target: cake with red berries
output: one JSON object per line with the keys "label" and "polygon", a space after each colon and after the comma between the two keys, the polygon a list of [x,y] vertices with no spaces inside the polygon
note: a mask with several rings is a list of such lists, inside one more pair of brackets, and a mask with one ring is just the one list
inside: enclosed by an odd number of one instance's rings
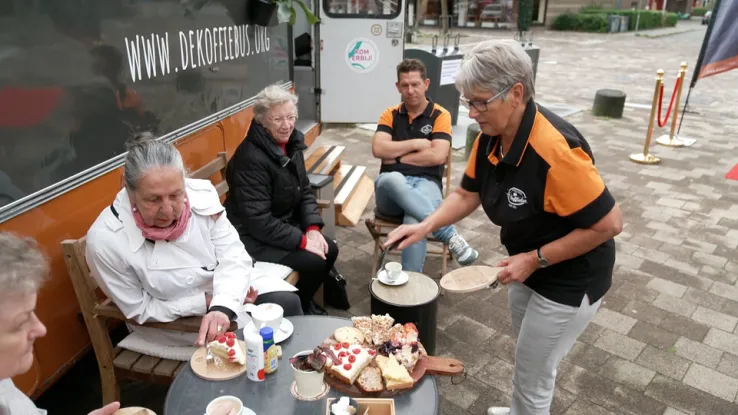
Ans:
{"label": "cake with red berries", "polygon": [[212,353],[228,361],[242,365],[246,364],[245,353],[234,333],[228,332],[223,335],[219,335],[214,341],[209,343],[208,345]]}
{"label": "cake with red berries", "polygon": [[371,362],[376,354],[375,350],[370,348],[364,347],[358,344],[350,344],[345,342],[333,344],[331,347],[333,354],[338,357],[338,363],[334,363],[332,359],[328,359],[329,373],[346,384],[353,385],[359,375]]}

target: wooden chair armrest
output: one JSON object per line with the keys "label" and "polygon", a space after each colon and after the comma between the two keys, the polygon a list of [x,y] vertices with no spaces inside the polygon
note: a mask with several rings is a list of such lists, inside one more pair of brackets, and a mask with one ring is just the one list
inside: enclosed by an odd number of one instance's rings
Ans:
{"label": "wooden chair armrest", "polygon": [[328,200],[318,199],[316,201],[319,209],[323,209],[330,208],[331,206],[331,201]]}
{"label": "wooden chair armrest", "polygon": [[[149,327],[191,333],[198,333],[200,328],[202,317],[187,317],[166,323],[152,322],[140,324],[132,320],[126,318],[120,310],[110,299],[106,299],[103,303],[97,305],[94,309],[96,316],[101,316],[107,318],[123,321],[129,324],[142,327]],[[237,323],[232,320],[229,330],[234,332],[237,328]]]}

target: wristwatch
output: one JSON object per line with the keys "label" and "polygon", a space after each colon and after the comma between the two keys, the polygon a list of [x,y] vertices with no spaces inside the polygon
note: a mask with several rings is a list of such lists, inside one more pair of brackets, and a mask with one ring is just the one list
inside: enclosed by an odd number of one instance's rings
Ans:
{"label": "wristwatch", "polygon": [[540,267],[543,268],[548,267],[550,264],[547,259],[543,257],[542,253],[540,248],[538,248],[536,252],[537,254],[538,262]]}
{"label": "wristwatch", "polygon": [[395,161],[397,162],[395,163],[401,164],[401,157],[403,156],[400,156],[396,157]]}

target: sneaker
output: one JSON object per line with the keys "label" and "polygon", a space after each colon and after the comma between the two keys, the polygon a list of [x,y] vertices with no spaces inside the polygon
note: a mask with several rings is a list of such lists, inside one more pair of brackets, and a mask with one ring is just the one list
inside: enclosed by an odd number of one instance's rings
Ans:
{"label": "sneaker", "polygon": [[473,264],[480,254],[468,244],[460,234],[456,234],[451,237],[448,244],[450,250],[458,263],[464,266]]}
{"label": "sneaker", "polygon": [[487,411],[487,415],[509,415],[510,413],[510,408],[504,407],[489,407]]}
{"label": "sneaker", "polygon": [[306,315],[328,315],[327,311],[322,307],[313,301],[312,300],[308,306],[308,308],[305,312]]}

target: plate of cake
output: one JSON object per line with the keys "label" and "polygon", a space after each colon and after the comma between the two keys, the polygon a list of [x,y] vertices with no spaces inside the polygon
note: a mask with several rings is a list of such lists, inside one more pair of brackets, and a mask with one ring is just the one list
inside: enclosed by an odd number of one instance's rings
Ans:
{"label": "plate of cake", "polygon": [[463,364],[455,359],[429,356],[420,341],[418,329],[413,323],[399,324],[388,314],[352,317],[352,326],[342,327],[334,331],[333,335],[323,342],[324,353],[330,354],[327,360],[326,381],[330,386],[350,395],[392,396],[412,389],[425,374],[432,374],[453,376],[463,373]]}
{"label": "plate of cake", "polygon": [[[217,336],[216,339],[195,351],[190,360],[191,366],[194,373],[205,380],[220,381],[234,379],[247,371],[245,355],[245,343],[237,339],[235,333],[228,332],[224,334]],[[211,363],[207,362],[208,348],[212,357]]]}

